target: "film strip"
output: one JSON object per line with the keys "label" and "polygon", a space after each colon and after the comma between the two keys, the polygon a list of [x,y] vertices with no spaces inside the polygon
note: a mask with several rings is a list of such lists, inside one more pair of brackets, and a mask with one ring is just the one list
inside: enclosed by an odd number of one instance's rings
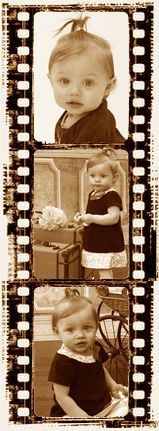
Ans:
{"label": "film strip", "polygon": [[[10,393],[10,419],[15,422],[28,423],[50,422],[52,418],[35,417],[33,402],[33,390],[32,340],[33,316],[34,288],[38,285],[38,281],[34,279],[32,271],[33,265],[31,226],[31,221],[34,197],[33,190],[34,151],[39,148],[51,149],[49,145],[44,145],[34,140],[33,114],[32,105],[34,84],[32,75],[33,57],[34,15],[40,11],[49,11],[72,10],[74,5],[65,6],[37,5],[13,6],[3,5],[3,34],[5,59],[4,72],[7,76],[7,121],[9,125],[10,169],[6,176],[6,193],[5,210],[10,219],[8,230],[10,244],[10,254],[14,261],[14,265],[10,262],[10,275],[7,293],[9,300],[9,309],[8,386]],[[129,138],[123,147],[128,151],[129,159],[130,194],[130,208],[131,216],[129,222],[130,246],[130,272],[129,281],[116,282],[129,288],[130,317],[130,349],[132,358],[130,364],[129,412],[126,418],[111,422],[107,426],[126,426],[146,424],[150,424],[150,386],[148,389],[145,375],[151,380],[151,340],[145,335],[151,332],[151,321],[153,286],[153,280],[156,275],[156,246],[155,239],[156,222],[151,218],[154,207],[151,185],[152,154],[150,137],[151,119],[152,69],[151,62],[147,62],[152,56],[153,16],[153,6],[137,4],[132,6],[124,5],[120,6],[106,5],[95,6],[91,5],[86,6],[86,11],[126,12],[129,20],[130,42],[130,77],[131,75],[129,106],[130,113],[129,128]],[[55,281],[51,285],[61,286],[60,282]],[[77,11],[81,11],[82,6],[77,5]],[[12,41],[9,47],[8,42]],[[97,424],[97,421],[91,422]]]}
{"label": "film strip", "polygon": [[[32,355],[32,345],[35,336],[34,332],[36,327],[33,324],[33,308],[35,288],[40,285],[37,281],[23,283],[17,282],[8,284],[9,306],[9,325],[10,329],[9,334],[8,361],[8,388],[11,396],[10,405],[10,416],[12,421],[24,423],[38,423],[45,420],[56,423],[57,419],[40,417],[35,414],[34,409],[35,409],[33,392],[34,390],[32,383],[33,374]],[[151,382],[151,339],[145,335],[150,332],[150,317],[152,309],[152,304],[146,291],[152,290],[152,282],[138,282],[136,285],[135,281],[131,283],[121,281],[117,284],[123,286],[129,291],[129,316],[130,322],[134,322],[130,326],[130,334],[129,341],[130,345],[129,374],[129,410],[126,417],[112,420],[111,422],[107,419],[108,425],[121,426],[141,425],[144,416],[145,425],[149,423],[149,412],[147,408],[149,401],[151,388],[147,389],[147,383],[145,380],[145,375]],[[51,286],[60,288],[70,286],[70,282],[64,280],[64,283],[48,281],[40,283],[41,286]],[[101,288],[106,284],[88,283],[89,287],[97,286]],[[85,284],[85,282],[73,283],[73,287],[78,288]],[[79,422],[75,419],[67,418],[67,422]],[[65,422],[65,418],[58,418],[59,422]],[[98,420],[91,420],[91,423],[99,424]],[[99,423],[105,422],[104,417]],[[116,286],[113,282],[109,285]],[[84,419],[84,423],[89,422]],[[34,328],[33,332],[30,328]]]}
{"label": "film strip", "polygon": [[[152,7],[148,6],[143,12],[141,8],[136,8],[128,10],[131,25],[130,38],[130,44],[133,48],[130,51],[130,70],[132,82],[130,94],[130,123],[129,132],[133,139],[131,144],[128,139],[127,148],[129,152],[131,169],[132,169],[132,181],[133,193],[131,199],[131,205],[133,203],[133,223],[131,235],[133,239],[134,254],[132,266],[133,279],[142,279],[150,277],[155,274],[155,269],[152,269],[152,262],[155,261],[148,256],[147,261],[144,260],[143,253],[143,249],[147,250],[150,249],[150,234],[145,236],[145,219],[150,232],[150,216],[151,210],[150,189],[149,182],[145,185],[142,178],[149,176],[150,162],[150,130],[146,127],[150,122],[150,118],[151,114],[150,109],[151,81],[147,79],[151,74],[151,64],[146,65],[146,58],[151,58],[151,44],[146,44],[145,37],[144,23],[148,21],[149,25],[146,30],[150,41],[152,36]],[[31,125],[33,118],[31,115],[31,92],[29,88],[32,84],[31,70],[32,66],[30,53],[33,36],[31,29],[32,27],[34,14],[40,10],[32,8],[27,12],[23,12],[18,9],[9,10],[10,28],[9,40],[14,40],[18,47],[17,52],[20,54],[15,54],[16,47],[11,48],[10,54],[9,79],[9,91],[12,95],[8,97],[8,110],[9,120],[13,123],[10,129],[10,148],[14,151],[15,143],[18,142],[18,156],[15,162],[15,169],[17,172],[17,178],[24,178],[24,183],[17,186],[18,194],[18,198],[19,224],[19,228],[27,229],[29,221],[22,221],[26,219],[30,220],[30,201],[27,201],[27,197],[30,190],[29,174],[31,174],[32,146],[36,148],[37,144],[33,137],[33,129]],[[22,238],[19,230],[19,238],[18,242],[20,246],[29,244],[29,235],[25,235],[27,238]],[[24,276],[29,278],[29,274],[21,272],[18,277]],[[16,106],[16,112],[9,108]],[[48,10],[55,10],[51,8]],[[137,236],[143,237],[142,239]]]}

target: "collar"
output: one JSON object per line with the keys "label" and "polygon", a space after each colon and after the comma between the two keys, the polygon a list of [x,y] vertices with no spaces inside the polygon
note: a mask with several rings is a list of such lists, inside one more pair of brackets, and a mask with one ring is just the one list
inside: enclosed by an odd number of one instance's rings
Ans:
{"label": "collar", "polygon": [[93,354],[92,354],[88,356],[81,355],[76,353],[72,351],[63,344],[62,345],[58,351],[56,352],[62,355],[64,355],[68,357],[76,360],[80,362],[87,363],[92,363],[96,362],[96,361],[93,356]]}
{"label": "collar", "polygon": [[111,188],[105,191],[97,191],[93,190],[90,195],[90,198],[91,200],[95,200],[99,199],[105,195],[109,192],[113,191],[117,191],[113,188]]}

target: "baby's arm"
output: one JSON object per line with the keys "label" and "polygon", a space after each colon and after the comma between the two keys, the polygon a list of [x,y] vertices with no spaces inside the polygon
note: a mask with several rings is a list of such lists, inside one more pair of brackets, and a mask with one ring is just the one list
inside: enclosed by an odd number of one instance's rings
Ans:
{"label": "baby's arm", "polygon": [[121,384],[116,383],[110,375],[106,368],[103,365],[104,373],[105,373],[105,377],[106,385],[109,391],[114,398],[121,398],[128,395],[128,391],[126,387]]}
{"label": "baby's arm", "polygon": [[80,216],[80,220],[88,224],[92,224],[93,223],[101,225],[113,225],[117,223],[119,219],[120,215],[120,211],[119,207],[113,206],[108,208],[108,214],[101,215],[95,214],[83,214]]}
{"label": "baby's arm", "polygon": [[65,413],[71,417],[82,417],[80,418],[90,417],[87,413],[80,408],[76,403],[69,395],[70,388],[67,386],[62,385],[55,383],[53,383],[53,385],[57,402],[58,402],[61,407],[65,412]]}

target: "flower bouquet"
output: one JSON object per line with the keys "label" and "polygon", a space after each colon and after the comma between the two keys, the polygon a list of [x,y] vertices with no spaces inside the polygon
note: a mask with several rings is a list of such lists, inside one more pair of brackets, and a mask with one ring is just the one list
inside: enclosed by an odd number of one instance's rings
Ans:
{"label": "flower bouquet", "polygon": [[49,230],[56,230],[59,228],[64,227],[66,226],[68,221],[67,218],[67,217],[62,209],[48,205],[43,209],[42,214],[39,218],[39,226],[44,229]]}

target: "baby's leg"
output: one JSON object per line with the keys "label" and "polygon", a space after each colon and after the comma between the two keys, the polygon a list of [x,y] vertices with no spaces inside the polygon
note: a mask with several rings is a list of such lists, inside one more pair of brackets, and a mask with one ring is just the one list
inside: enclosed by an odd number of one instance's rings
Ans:
{"label": "baby's leg", "polygon": [[99,275],[100,279],[113,279],[113,273],[111,269],[100,269],[99,271]]}

